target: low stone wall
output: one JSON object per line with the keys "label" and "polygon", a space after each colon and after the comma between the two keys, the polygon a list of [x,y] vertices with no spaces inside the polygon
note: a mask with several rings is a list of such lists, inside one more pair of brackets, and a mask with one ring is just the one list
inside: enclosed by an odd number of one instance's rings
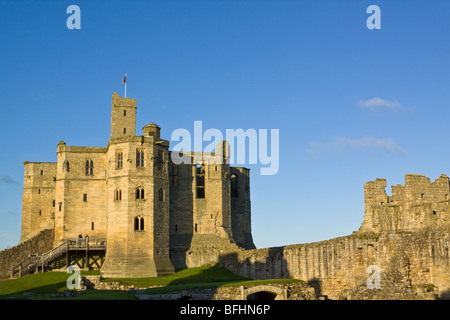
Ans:
{"label": "low stone wall", "polygon": [[139,300],[180,300],[184,299],[195,300],[246,300],[249,295],[259,292],[268,292],[276,295],[276,300],[316,300],[315,290],[305,283],[272,284],[268,283],[263,285],[245,286],[235,286],[214,288],[196,289],[192,289],[160,294],[150,294],[146,293],[146,289],[160,287],[162,286],[140,287],[132,285],[125,285],[115,282],[102,281],[99,275],[82,277],[81,290],[116,290],[127,291],[131,294],[135,294]]}
{"label": "low stone wall", "polygon": [[32,254],[41,254],[46,252],[52,249],[53,241],[53,233],[52,229],[48,229],[42,231],[38,234],[30,239],[20,243],[12,248],[0,251],[0,279],[10,278],[11,273],[11,269]]}

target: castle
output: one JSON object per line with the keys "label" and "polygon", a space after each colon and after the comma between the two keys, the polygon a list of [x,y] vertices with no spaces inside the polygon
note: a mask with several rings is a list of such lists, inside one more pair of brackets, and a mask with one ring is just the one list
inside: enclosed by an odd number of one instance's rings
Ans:
{"label": "castle", "polygon": [[195,152],[183,153],[192,160],[177,165],[171,159],[169,141],[161,139],[161,128],[153,123],[144,126],[142,135],[136,135],[136,119],[137,103],[135,99],[120,97],[116,92],[112,96],[111,121],[111,135],[106,147],[87,147],[69,146],[61,140],[57,147],[57,161],[49,163],[24,162],[24,180],[22,214],[21,243],[47,229],[53,229],[53,247],[69,239],[87,235],[91,238],[106,238],[107,248],[101,270],[104,277],[152,277],[173,273],[175,269],[186,267],[186,254],[194,235],[211,235],[245,249],[255,249],[251,235],[250,184],[249,169],[241,167],[231,167],[227,163],[227,142],[218,143],[215,153],[201,153]]}
{"label": "castle", "polygon": [[[361,227],[350,235],[318,242],[277,247],[256,249],[253,243],[251,231],[250,184],[249,169],[228,166],[227,142],[219,142],[214,153],[182,152],[190,161],[176,165],[174,152],[169,152],[169,142],[160,138],[160,128],[152,123],[144,126],[142,135],[136,136],[136,100],[121,97],[114,93],[112,98],[111,137],[106,147],[80,147],[68,146],[62,141],[57,145],[57,163],[24,163],[25,171],[23,197],[21,243],[14,248],[0,252],[0,277],[8,277],[12,268],[32,253],[42,257],[41,270],[45,269],[42,254],[80,234],[95,238],[106,238],[106,254],[98,265],[104,278],[135,277],[150,277],[173,273],[175,269],[218,264],[242,276],[254,279],[294,278],[303,280],[314,288],[317,296],[325,295],[334,299],[413,299],[431,297],[450,298],[450,182],[448,176],[442,175],[433,182],[423,175],[406,174],[404,185],[393,185],[391,195],[386,194],[386,180],[381,178],[364,184],[365,212]],[[367,290],[367,282],[375,266],[382,286],[380,290]],[[86,258],[84,266],[90,266]]]}

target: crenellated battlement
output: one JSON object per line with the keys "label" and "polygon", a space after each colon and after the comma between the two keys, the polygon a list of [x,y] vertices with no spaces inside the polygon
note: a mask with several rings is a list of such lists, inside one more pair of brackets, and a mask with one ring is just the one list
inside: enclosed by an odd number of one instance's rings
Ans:
{"label": "crenellated battlement", "polygon": [[359,232],[414,231],[429,227],[437,227],[445,225],[450,225],[450,209],[449,202],[450,186],[449,177],[443,174],[432,183],[428,177],[423,175],[413,174],[407,174],[405,177],[405,184],[392,186],[392,195],[388,196],[385,190],[387,184],[385,179],[378,179],[368,182],[364,185],[365,199],[365,211],[364,220]]}

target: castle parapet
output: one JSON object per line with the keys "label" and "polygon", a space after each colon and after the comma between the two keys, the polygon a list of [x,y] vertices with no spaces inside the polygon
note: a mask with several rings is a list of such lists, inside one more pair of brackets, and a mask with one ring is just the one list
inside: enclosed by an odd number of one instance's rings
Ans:
{"label": "castle parapet", "polygon": [[445,225],[450,225],[449,219],[450,215],[449,198],[450,190],[449,177],[443,174],[432,183],[428,177],[423,175],[413,174],[407,174],[405,177],[405,185],[392,185],[392,196],[388,196],[385,190],[386,185],[386,179],[378,179],[368,182],[364,185],[365,199],[365,211],[364,220],[359,232],[367,232],[414,231],[430,227],[437,227]]}

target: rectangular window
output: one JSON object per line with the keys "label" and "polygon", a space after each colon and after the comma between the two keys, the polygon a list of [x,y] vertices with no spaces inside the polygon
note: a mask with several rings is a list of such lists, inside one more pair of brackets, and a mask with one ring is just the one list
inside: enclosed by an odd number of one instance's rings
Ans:
{"label": "rectangular window", "polygon": [[202,166],[197,166],[196,171],[196,198],[199,199],[204,199],[205,197],[205,168],[202,164]]}
{"label": "rectangular window", "polygon": [[83,201],[86,202],[87,200],[87,194],[83,194]]}
{"label": "rectangular window", "polygon": [[124,116],[126,116],[126,110],[124,110],[123,113]]}
{"label": "rectangular window", "polygon": [[158,164],[158,170],[163,170],[164,162],[164,152],[162,150],[158,150],[158,156],[157,160]]}
{"label": "rectangular window", "polygon": [[123,131],[124,134],[126,134],[126,128],[124,128]]}
{"label": "rectangular window", "polygon": [[94,230],[94,222],[91,222],[91,230]]}
{"label": "rectangular window", "polygon": [[55,206],[55,200],[53,200],[52,205],[54,208]]}
{"label": "rectangular window", "polygon": [[60,212],[62,209],[62,203],[60,202],[58,203],[59,209]]}

